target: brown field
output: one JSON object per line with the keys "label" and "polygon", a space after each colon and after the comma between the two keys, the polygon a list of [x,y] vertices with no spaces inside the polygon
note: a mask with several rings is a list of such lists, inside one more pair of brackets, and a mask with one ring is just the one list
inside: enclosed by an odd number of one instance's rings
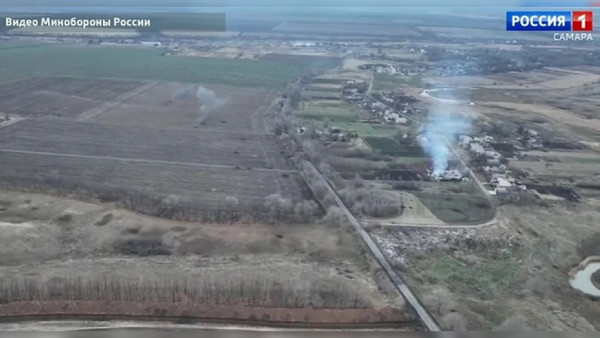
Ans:
{"label": "brown field", "polygon": [[0,317],[52,314],[68,317],[72,315],[143,316],[154,319],[173,318],[216,320],[223,319],[270,323],[322,324],[377,323],[392,326],[412,325],[414,318],[404,310],[404,301],[369,256],[362,253],[354,235],[340,229],[317,224],[262,225],[216,224],[179,222],[144,216],[105,205],[91,204],[46,195],[1,191],[0,225],[3,235],[0,239]]}
{"label": "brown field", "polygon": [[[63,194],[74,194],[81,198],[108,201],[146,214],[184,219],[224,220],[224,212],[239,221],[241,212],[249,212],[248,220],[263,219],[265,197],[275,193],[295,203],[312,198],[305,184],[284,154],[276,137],[265,133],[263,116],[276,97],[276,93],[252,88],[210,87],[225,104],[204,114],[199,125],[201,103],[196,96],[197,86],[189,84],[76,79],[72,78],[36,78],[5,85],[7,92],[14,96],[11,107],[25,102],[21,110],[14,110],[23,120],[0,130],[0,144],[4,167],[0,175],[0,184],[6,187]],[[37,94],[42,90],[62,97],[57,101],[52,101],[53,109],[64,113],[54,114],[48,111],[31,114],[32,107],[48,105],[47,96]],[[167,198],[177,209],[166,211],[163,202]],[[90,104],[82,108],[76,104],[83,101]]]}
{"label": "brown field", "polygon": [[241,133],[215,131],[207,128],[183,130],[145,128],[128,126],[104,125],[85,122],[74,122],[57,119],[39,119],[35,120],[25,120],[4,128],[0,134],[0,143],[4,150],[32,151],[101,157],[109,157],[151,161],[196,164],[203,164],[214,167],[225,166],[231,168],[238,167],[246,169],[276,169],[293,170],[291,164],[280,154],[281,150],[275,136],[267,134]]}
{"label": "brown field", "polygon": [[600,166],[596,163],[560,163],[540,161],[515,161],[510,163],[510,166],[521,169],[531,171],[536,176],[570,177],[579,176],[587,177],[592,176],[600,176]]}
{"label": "brown field", "polygon": [[539,104],[512,103],[508,102],[487,102],[482,105],[488,107],[503,108],[520,112],[526,112],[529,114],[544,116],[562,125],[570,126],[574,127],[587,129],[597,133],[600,129],[600,119],[594,118],[586,118],[578,116],[566,110]]}
{"label": "brown field", "polygon": [[491,75],[475,76],[455,76],[443,78],[432,78],[427,80],[432,81],[439,86],[467,86],[480,88],[499,89],[513,89],[518,90],[529,89],[534,90],[565,89],[577,87],[596,82],[600,79],[598,68],[587,69],[583,70],[575,68],[544,68],[544,69],[526,72],[510,72]]}
{"label": "brown field", "polygon": [[[161,128],[193,128],[198,126],[199,112],[200,105],[196,97],[197,86],[177,83],[163,83],[155,85],[132,97],[122,101],[118,106],[109,108],[88,120],[99,123]],[[212,86],[208,89],[214,90],[217,96],[225,101],[224,106],[213,112],[203,119],[201,127],[209,128],[211,130],[221,130],[255,132],[264,132],[264,127],[261,116],[275,98],[275,93],[260,89],[227,87],[223,86]]]}
{"label": "brown field", "polygon": [[270,133],[263,118],[279,102],[280,92],[254,88],[202,85],[214,91],[223,104],[205,113],[196,95],[199,85],[168,82],[140,82],[52,77],[23,80],[3,85],[8,103],[0,112],[16,116],[18,122],[0,127],[0,231],[0,317],[45,314],[68,317],[73,315],[134,316],[155,319],[235,320],[255,323],[337,324],[414,326],[416,321],[385,274],[348,229],[318,221],[323,212],[302,177],[284,153],[279,138]]}
{"label": "brown field", "polygon": [[69,118],[74,118],[82,112],[95,107],[106,101],[112,100],[124,92],[130,91],[143,84],[138,82],[84,79],[78,79],[65,77],[57,78],[33,78],[0,85],[0,113],[19,115],[26,117],[45,116],[51,115]]}

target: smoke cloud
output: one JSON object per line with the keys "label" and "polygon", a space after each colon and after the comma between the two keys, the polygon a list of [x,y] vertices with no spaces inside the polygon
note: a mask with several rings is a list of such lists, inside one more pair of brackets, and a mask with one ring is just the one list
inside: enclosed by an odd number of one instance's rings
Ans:
{"label": "smoke cloud", "polygon": [[455,137],[460,134],[469,132],[471,125],[471,119],[468,115],[462,114],[457,114],[451,110],[457,106],[449,104],[443,105],[438,103],[434,107],[421,131],[420,144],[427,155],[432,159],[433,165],[432,175],[438,175],[442,174],[447,170],[451,156],[451,150],[448,142],[452,142]]}
{"label": "smoke cloud", "polygon": [[200,104],[199,112],[200,116],[198,120],[199,123],[203,121],[209,114],[220,109],[225,105],[226,101],[216,95],[214,91],[205,88],[199,85],[196,96]]}

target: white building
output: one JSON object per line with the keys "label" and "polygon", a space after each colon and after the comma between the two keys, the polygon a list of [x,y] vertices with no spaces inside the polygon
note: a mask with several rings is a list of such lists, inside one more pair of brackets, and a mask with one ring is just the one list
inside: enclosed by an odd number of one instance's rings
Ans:
{"label": "white building", "polygon": [[140,44],[144,46],[159,47],[162,45],[161,42],[157,41],[141,41]]}
{"label": "white building", "polygon": [[511,181],[510,183],[507,179],[501,178],[499,180],[498,178],[497,188],[504,188],[506,189],[511,187],[512,185]]}

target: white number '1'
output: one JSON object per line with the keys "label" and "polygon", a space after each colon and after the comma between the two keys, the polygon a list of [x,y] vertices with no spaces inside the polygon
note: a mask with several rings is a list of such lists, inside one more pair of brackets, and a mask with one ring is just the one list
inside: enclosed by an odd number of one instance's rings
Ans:
{"label": "white number '1'", "polygon": [[581,28],[584,29],[586,28],[586,14],[583,14],[581,15],[576,19],[581,22]]}

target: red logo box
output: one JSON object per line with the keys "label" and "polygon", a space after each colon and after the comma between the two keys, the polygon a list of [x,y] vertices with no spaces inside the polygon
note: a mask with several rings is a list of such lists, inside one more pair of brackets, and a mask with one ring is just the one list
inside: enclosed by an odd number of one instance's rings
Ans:
{"label": "red logo box", "polygon": [[593,11],[572,11],[572,31],[593,31]]}

